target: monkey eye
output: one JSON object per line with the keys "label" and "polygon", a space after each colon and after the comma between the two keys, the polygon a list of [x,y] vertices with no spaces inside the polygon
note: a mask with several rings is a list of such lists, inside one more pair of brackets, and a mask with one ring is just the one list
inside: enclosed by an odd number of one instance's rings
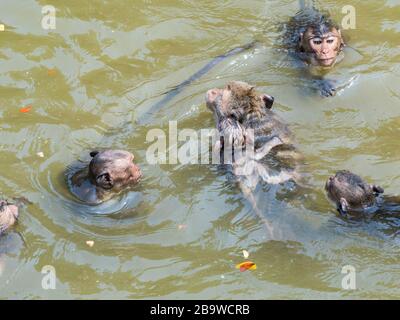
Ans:
{"label": "monkey eye", "polygon": [[332,44],[334,41],[334,39],[328,39],[327,42],[328,44]]}
{"label": "monkey eye", "polygon": [[322,40],[318,38],[316,38],[312,40],[313,42],[313,44],[318,45],[320,45],[322,42]]}

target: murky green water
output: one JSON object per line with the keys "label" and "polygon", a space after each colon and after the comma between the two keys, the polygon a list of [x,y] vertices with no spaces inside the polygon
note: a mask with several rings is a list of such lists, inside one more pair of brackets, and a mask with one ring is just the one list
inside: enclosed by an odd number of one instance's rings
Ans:
{"label": "murky green water", "polygon": [[[48,2],[1,0],[0,21],[6,29],[0,33],[0,191],[3,197],[23,196],[33,202],[21,210],[20,222],[14,231],[1,238],[2,272],[0,279],[0,298],[216,298],[220,299],[313,298],[400,298],[399,221],[351,221],[340,219],[322,191],[326,178],[338,169],[349,169],[382,186],[391,194],[400,194],[400,150],[399,145],[400,123],[400,1],[353,1],[357,15],[356,29],[345,32],[354,50],[330,75],[349,87],[330,100],[309,93],[296,71],[274,44],[279,40],[277,24],[297,12],[297,1],[76,1],[51,1],[57,10],[56,30],[42,30],[40,9]],[[150,165],[146,163],[146,133],[152,128],[168,129],[168,120],[178,120],[178,127],[198,129],[214,127],[213,117],[205,107],[204,96],[206,90],[234,79],[250,82],[276,98],[275,111],[289,123],[306,158],[305,172],[316,191],[301,198],[287,195],[282,187],[269,188],[256,194],[260,207],[280,233],[279,238],[271,241],[248,203],[223,172],[210,165]],[[87,160],[89,151],[108,147],[127,149],[134,153],[145,177],[140,187],[99,208],[90,208],[77,204],[70,195],[65,183],[65,168],[78,159]],[[187,88],[151,118],[146,112],[167,91],[199,69],[213,57],[255,39],[262,42],[257,48],[227,60]],[[347,264],[356,268],[357,290],[343,290],[341,269]],[[56,290],[43,290],[41,269],[47,265],[54,266],[57,275]],[[251,260],[257,264],[257,270],[240,273],[234,266],[243,261],[242,249],[249,251]],[[349,1],[320,1],[339,21],[343,16],[341,9]],[[19,109],[28,105],[33,107],[28,113],[20,113]],[[93,247],[86,245],[87,240],[95,241]]]}

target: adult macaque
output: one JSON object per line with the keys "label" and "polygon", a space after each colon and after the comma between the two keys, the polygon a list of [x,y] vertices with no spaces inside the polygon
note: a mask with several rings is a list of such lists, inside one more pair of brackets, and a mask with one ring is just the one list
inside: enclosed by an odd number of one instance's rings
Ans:
{"label": "adult macaque", "polygon": [[340,214],[345,216],[349,213],[353,214],[362,213],[386,214],[393,213],[400,213],[400,197],[383,196],[384,190],[379,186],[366,183],[361,177],[346,170],[342,170],[337,172],[335,175],[330,177],[326,183],[325,188],[329,199],[335,203]]}
{"label": "adult macaque", "polygon": [[221,153],[222,160],[226,163],[226,154],[233,153],[232,162],[233,172],[238,178],[239,186],[249,200],[257,214],[264,222],[272,235],[272,227],[257,207],[254,197],[252,192],[260,181],[272,184],[278,184],[296,178],[295,168],[300,157],[293,144],[292,135],[289,129],[270,109],[275,99],[268,95],[258,93],[253,86],[243,82],[234,81],[228,83],[224,89],[212,89],[207,92],[206,97],[207,106],[214,114],[217,127],[221,135],[221,139],[214,148]]}
{"label": "adult macaque", "polygon": [[92,159],[88,166],[82,170],[74,174],[71,179],[71,192],[82,201],[91,204],[98,204],[111,198],[113,194],[117,193],[129,187],[137,184],[140,180],[142,175],[139,167],[133,163],[134,156],[129,152],[121,150],[107,150],[103,151],[94,151],[90,153]]}
{"label": "adult macaque", "polygon": [[288,48],[291,55],[309,65],[307,77],[311,78],[323,96],[333,96],[336,92],[336,88],[334,82],[324,78],[324,74],[344,57],[343,50],[345,44],[339,26],[331,19],[328,13],[322,13],[313,7],[305,6],[304,1],[300,1],[301,10],[292,18],[286,26],[286,31],[283,42],[284,46]]}

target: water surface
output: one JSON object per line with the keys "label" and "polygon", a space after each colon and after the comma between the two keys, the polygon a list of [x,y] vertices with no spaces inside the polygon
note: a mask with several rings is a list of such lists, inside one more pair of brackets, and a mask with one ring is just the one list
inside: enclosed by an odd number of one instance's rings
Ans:
{"label": "water surface", "polygon": [[[399,146],[400,122],[400,1],[354,1],[357,15],[356,29],[344,31],[353,51],[330,75],[346,86],[335,98],[325,99],[312,93],[297,71],[276,44],[280,39],[279,25],[298,11],[297,1],[176,1],[52,1],[57,10],[57,30],[42,30],[40,9],[48,2],[2,0],[0,21],[7,29],[0,33],[0,191],[3,197],[23,196],[33,203],[23,208],[18,226],[0,241],[3,265],[0,280],[0,298],[107,298],[272,299],[400,298],[399,221],[354,221],[340,219],[324,195],[323,186],[327,177],[338,169],[349,169],[380,185],[390,194],[400,194],[400,150]],[[168,120],[178,120],[178,128],[204,129],[214,127],[213,119],[204,102],[205,90],[225,84],[229,80],[243,80],[257,85],[260,90],[276,97],[275,111],[288,122],[306,159],[303,171],[315,191],[302,197],[288,194],[283,187],[267,187],[256,194],[260,207],[279,232],[279,238],[271,240],[249,204],[223,171],[212,165],[149,165],[146,161],[146,134],[152,127],[168,131]],[[133,152],[146,177],[137,188],[100,207],[87,207],[76,202],[69,192],[65,180],[65,169],[76,160],[88,161],[90,150],[119,147]],[[253,40],[260,41],[256,48],[229,59],[189,86],[151,117],[147,112],[165,93],[195,72],[214,57]],[[347,291],[340,288],[345,264],[355,266],[357,273],[357,291]],[[43,290],[41,269],[46,265],[54,266],[57,273],[57,290]],[[339,22],[343,16],[341,9],[348,1],[319,1]],[[234,266],[243,261],[242,249],[249,251],[251,260],[257,264],[257,270],[241,273]],[[20,113],[19,108],[32,105],[31,112]],[[95,241],[93,248],[86,245],[87,240]]]}

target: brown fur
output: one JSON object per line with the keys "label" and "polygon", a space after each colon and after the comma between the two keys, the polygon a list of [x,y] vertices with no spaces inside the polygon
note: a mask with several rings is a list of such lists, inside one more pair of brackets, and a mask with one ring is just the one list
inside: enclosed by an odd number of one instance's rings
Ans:
{"label": "brown fur", "polygon": [[346,214],[348,211],[362,209],[375,205],[377,195],[385,191],[380,187],[375,185],[371,185],[367,183],[360,177],[346,170],[340,170],[335,175],[330,177],[326,183],[325,189],[330,200],[332,200],[336,205],[341,214]]}
{"label": "brown fur", "polygon": [[0,200],[0,234],[4,232],[8,229],[14,225],[17,220],[18,216],[18,208],[16,205],[10,204],[6,201],[2,200]]}
{"label": "brown fur", "polygon": [[[297,162],[296,155],[298,154],[292,142],[292,135],[288,127],[270,109],[274,100],[271,96],[258,94],[255,87],[243,82],[232,81],[223,89],[213,89],[208,91],[206,95],[207,106],[214,114],[218,130],[225,141],[219,144],[217,150],[223,148],[222,152],[233,147],[234,152],[238,149],[254,147],[254,152],[242,154],[234,158],[233,171],[238,178],[240,187],[258,215],[265,223],[272,234],[272,227],[257,207],[254,197],[252,193],[260,180],[272,184],[276,184],[298,177],[294,171]],[[279,151],[287,151],[284,157],[280,157]],[[271,155],[274,161],[267,162]],[[270,174],[271,171],[278,171],[278,174]],[[250,135],[250,130],[254,130],[254,135]]]}
{"label": "brown fur", "polygon": [[112,195],[138,183],[142,176],[140,169],[137,165],[133,163],[134,156],[129,152],[121,150],[106,150],[101,152],[95,151],[91,152],[92,159],[88,167],[74,174],[71,179],[72,189],[73,194],[83,201],[94,204],[102,202],[110,198]]}

